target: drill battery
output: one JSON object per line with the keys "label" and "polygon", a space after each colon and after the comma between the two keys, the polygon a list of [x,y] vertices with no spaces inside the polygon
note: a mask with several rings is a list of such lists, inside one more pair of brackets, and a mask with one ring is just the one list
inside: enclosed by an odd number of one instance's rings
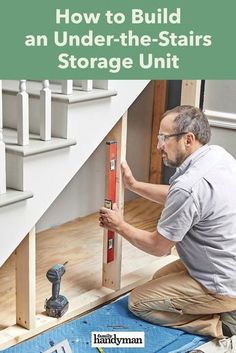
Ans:
{"label": "drill battery", "polygon": [[58,318],[62,317],[67,311],[69,306],[69,303],[66,297],[62,295],[60,295],[55,299],[52,297],[45,302],[45,308],[48,315],[48,316]]}

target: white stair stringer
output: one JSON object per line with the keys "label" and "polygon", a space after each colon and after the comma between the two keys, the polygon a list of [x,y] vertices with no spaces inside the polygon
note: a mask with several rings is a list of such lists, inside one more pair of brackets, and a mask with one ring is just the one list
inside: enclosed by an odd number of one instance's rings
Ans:
{"label": "white stair stringer", "polygon": [[52,151],[47,153],[24,157],[23,164],[24,176],[22,180],[23,190],[30,190],[35,196],[22,203],[17,203],[1,209],[0,214],[1,233],[0,240],[0,267],[5,262],[10,255],[16,248],[26,235],[34,226],[52,203],[70,181],[120,118],[147,85],[149,81],[145,80],[135,80],[117,81],[113,80],[110,84],[117,92],[117,96],[113,98],[73,103],[64,103],[68,108],[68,136],[77,141],[77,145],[72,148],[68,148]]}

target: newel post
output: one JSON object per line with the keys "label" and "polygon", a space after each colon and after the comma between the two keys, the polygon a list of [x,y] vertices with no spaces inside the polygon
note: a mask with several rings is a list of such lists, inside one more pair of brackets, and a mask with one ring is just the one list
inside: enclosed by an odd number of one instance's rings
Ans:
{"label": "newel post", "polygon": [[22,146],[30,144],[29,143],[29,99],[28,94],[26,91],[26,80],[20,80],[19,85],[19,91],[17,95],[18,120],[17,123],[17,143]]}

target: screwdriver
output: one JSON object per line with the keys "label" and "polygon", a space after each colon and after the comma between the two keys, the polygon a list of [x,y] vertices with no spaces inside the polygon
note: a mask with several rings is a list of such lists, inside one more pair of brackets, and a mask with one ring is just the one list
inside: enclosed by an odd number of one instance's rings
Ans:
{"label": "screwdriver", "polygon": [[101,353],[105,353],[103,349],[104,348],[98,347],[97,346],[97,350]]}

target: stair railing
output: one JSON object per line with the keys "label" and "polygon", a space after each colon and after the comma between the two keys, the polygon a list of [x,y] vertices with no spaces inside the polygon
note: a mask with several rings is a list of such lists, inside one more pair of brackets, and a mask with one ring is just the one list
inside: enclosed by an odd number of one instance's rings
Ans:
{"label": "stair railing", "polygon": [[[17,142],[19,146],[24,146],[29,144],[29,96],[26,90],[26,80],[19,80],[19,91],[17,95],[18,116],[17,125]],[[40,139],[44,141],[51,140],[51,91],[49,85],[49,80],[42,80],[42,88],[40,92]]]}
{"label": "stair railing", "polygon": [[[19,146],[24,146],[29,144],[29,95],[26,88],[26,80],[19,80],[19,91],[17,95],[17,107],[18,111],[17,130],[17,142]],[[51,140],[51,90],[49,84],[49,80],[42,80],[42,88],[40,92],[40,139],[44,141]],[[86,80],[76,81],[75,79],[75,85],[77,81],[80,85],[79,88],[83,91],[90,91],[94,89],[101,89],[108,90],[108,80]],[[68,95],[73,94],[73,80],[61,80],[62,93]]]}
{"label": "stair railing", "polygon": [[0,194],[2,194],[6,193],[6,163],[5,148],[5,144],[3,140],[3,122],[2,103],[2,80],[0,80]]}

